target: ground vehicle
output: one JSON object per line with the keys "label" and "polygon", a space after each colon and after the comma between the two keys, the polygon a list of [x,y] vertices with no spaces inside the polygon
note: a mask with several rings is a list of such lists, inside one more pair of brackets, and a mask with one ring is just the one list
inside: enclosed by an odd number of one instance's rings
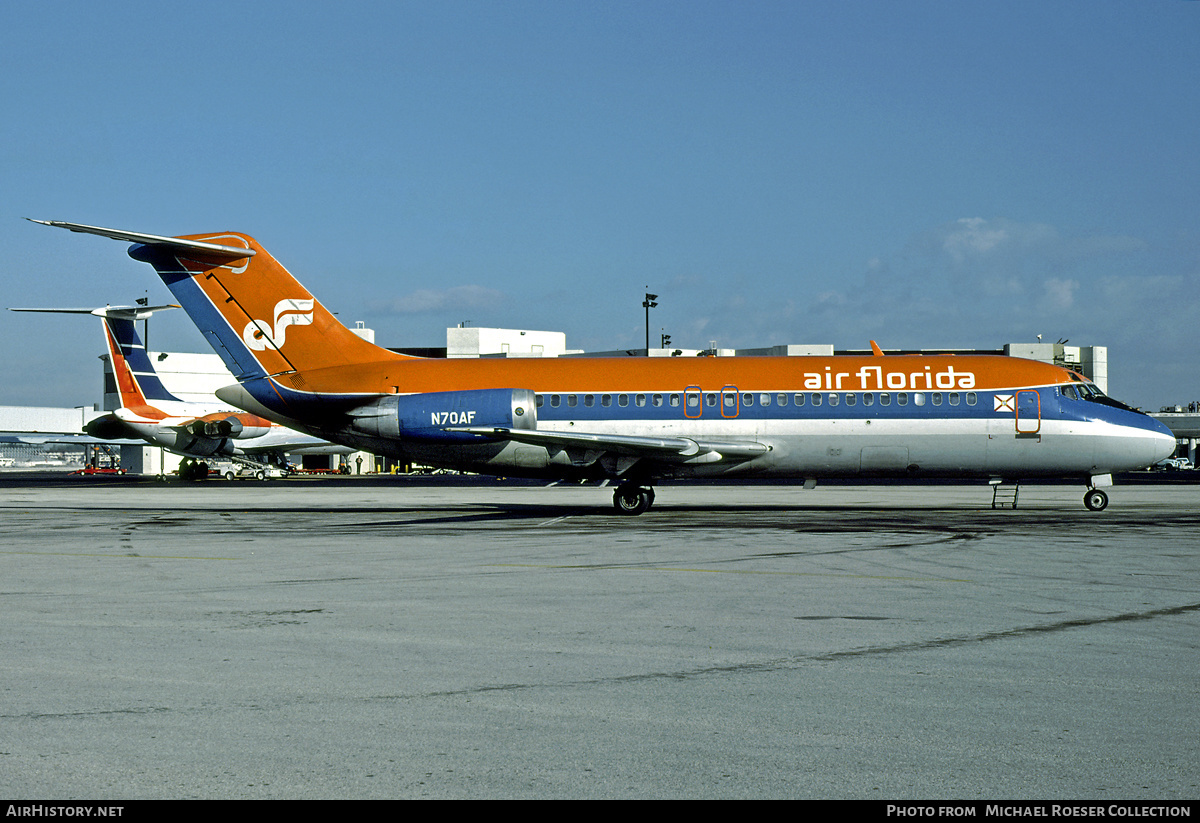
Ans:
{"label": "ground vehicle", "polygon": [[227,480],[233,480],[237,477],[251,477],[255,480],[265,480],[269,477],[286,477],[287,475],[273,465],[228,465],[224,466],[219,469],[222,477]]}
{"label": "ground vehicle", "polygon": [[221,478],[228,480],[239,478],[251,478],[261,480],[271,478],[286,477],[289,473],[273,465],[250,461],[244,462],[198,460],[191,458],[184,458],[178,470],[179,478],[189,481],[200,481]]}

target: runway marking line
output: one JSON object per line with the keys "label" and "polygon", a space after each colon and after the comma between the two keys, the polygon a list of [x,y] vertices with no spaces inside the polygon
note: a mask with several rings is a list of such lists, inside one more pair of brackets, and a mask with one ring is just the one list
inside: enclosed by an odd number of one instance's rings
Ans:
{"label": "runway marking line", "polygon": [[0,551],[0,555],[62,556],[69,557],[94,557],[128,559],[169,559],[192,560],[234,560],[238,558],[225,557],[179,556],[151,555],[132,553],[83,553],[61,552],[11,551]]}
{"label": "runway marking line", "polygon": [[970,583],[968,579],[913,577],[894,575],[877,575],[838,573],[769,571],[757,570],[728,570],[676,567],[600,565],[514,564],[487,564],[492,567],[511,568],[530,568],[597,571],[606,570],[631,571],[664,571],[718,574],[829,577],[860,579],[894,580],[916,582]]}

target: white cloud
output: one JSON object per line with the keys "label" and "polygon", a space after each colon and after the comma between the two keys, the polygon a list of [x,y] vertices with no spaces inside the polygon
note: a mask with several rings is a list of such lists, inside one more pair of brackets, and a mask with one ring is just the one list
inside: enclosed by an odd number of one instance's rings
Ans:
{"label": "white cloud", "polygon": [[962,218],[940,229],[942,251],[956,264],[960,265],[970,260],[982,260],[1000,255],[1038,253],[1050,254],[1060,251],[1061,241],[1058,231],[1053,226],[1037,223],[1021,223],[1003,218],[987,219],[975,217]]}
{"label": "white cloud", "polygon": [[505,300],[507,295],[497,290],[477,285],[463,285],[440,290],[434,289],[422,289],[390,301],[381,301],[375,304],[378,311],[393,314],[419,314],[493,306]]}
{"label": "white cloud", "polygon": [[1070,309],[1074,303],[1074,295],[1080,284],[1075,279],[1051,278],[1044,282],[1045,300],[1050,309],[1063,310]]}
{"label": "white cloud", "polygon": [[951,258],[960,263],[970,256],[988,253],[1008,240],[1008,232],[1003,228],[988,225],[987,221],[982,218],[961,218],[948,231],[942,241],[942,248]]}

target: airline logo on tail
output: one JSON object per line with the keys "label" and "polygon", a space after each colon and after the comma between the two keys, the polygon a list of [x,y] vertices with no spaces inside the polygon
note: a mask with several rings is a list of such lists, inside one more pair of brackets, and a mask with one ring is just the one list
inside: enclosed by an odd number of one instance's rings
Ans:
{"label": "airline logo on tail", "polygon": [[283,299],[276,304],[274,310],[274,323],[273,328],[264,320],[251,320],[244,329],[242,335],[244,343],[251,351],[264,351],[270,349],[281,349],[285,344],[287,327],[294,325],[310,325],[313,321],[314,299]]}

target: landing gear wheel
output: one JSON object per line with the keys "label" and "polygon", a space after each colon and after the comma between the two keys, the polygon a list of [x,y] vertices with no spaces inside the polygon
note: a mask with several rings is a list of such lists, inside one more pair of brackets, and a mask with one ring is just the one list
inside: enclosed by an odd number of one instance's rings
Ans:
{"label": "landing gear wheel", "polygon": [[630,486],[621,486],[614,493],[614,506],[618,512],[624,515],[640,515],[650,508],[654,499],[654,493],[652,489]]}
{"label": "landing gear wheel", "polygon": [[1106,493],[1099,489],[1089,489],[1084,496],[1084,504],[1089,510],[1098,511],[1105,509],[1108,504],[1108,497]]}
{"label": "landing gear wheel", "polygon": [[190,482],[195,482],[207,479],[208,468],[207,463],[186,458],[180,463],[179,475],[182,480]]}

